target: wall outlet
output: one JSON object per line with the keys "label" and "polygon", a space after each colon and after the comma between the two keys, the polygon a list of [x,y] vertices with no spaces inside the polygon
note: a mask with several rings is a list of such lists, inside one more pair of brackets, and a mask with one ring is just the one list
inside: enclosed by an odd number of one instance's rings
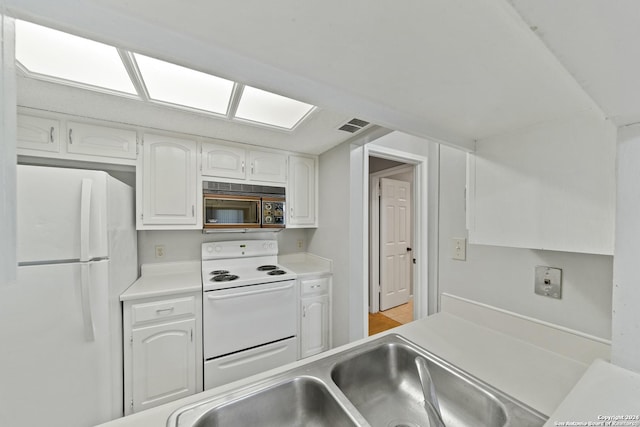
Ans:
{"label": "wall outlet", "polygon": [[561,299],[562,293],[562,269],[544,266],[535,266],[535,292],[536,294],[553,298]]}
{"label": "wall outlet", "polygon": [[452,259],[466,261],[466,238],[452,238]]}
{"label": "wall outlet", "polygon": [[155,258],[163,258],[165,255],[165,246],[163,245],[156,245],[155,248]]}
{"label": "wall outlet", "polygon": [[299,249],[303,249],[304,244],[304,240],[300,239],[298,240],[297,241],[297,248]]}

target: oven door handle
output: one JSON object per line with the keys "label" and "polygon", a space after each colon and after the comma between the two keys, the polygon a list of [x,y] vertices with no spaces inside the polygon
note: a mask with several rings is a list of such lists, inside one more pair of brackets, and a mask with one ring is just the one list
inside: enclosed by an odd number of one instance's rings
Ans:
{"label": "oven door handle", "polygon": [[209,294],[207,296],[208,299],[213,300],[220,300],[241,297],[259,294],[279,291],[289,289],[293,287],[293,283],[287,285],[259,290],[243,292],[229,294],[217,296]]}

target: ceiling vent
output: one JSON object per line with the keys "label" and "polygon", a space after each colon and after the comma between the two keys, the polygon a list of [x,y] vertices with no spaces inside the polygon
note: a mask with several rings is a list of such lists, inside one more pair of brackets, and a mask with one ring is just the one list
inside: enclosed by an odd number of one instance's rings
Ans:
{"label": "ceiling vent", "polygon": [[371,123],[368,122],[360,119],[354,118],[349,121],[337,129],[340,130],[345,131],[351,133],[355,133],[359,131]]}

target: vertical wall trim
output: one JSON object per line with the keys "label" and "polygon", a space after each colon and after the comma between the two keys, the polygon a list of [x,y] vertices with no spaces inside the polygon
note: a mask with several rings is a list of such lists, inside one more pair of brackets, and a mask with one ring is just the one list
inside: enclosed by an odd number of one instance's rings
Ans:
{"label": "vertical wall trim", "polygon": [[15,46],[15,20],[4,14],[4,1],[0,6],[0,46],[1,50],[0,63],[0,202],[0,285],[15,282],[17,271],[17,259],[16,248],[17,242],[16,231],[17,227],[16,196],[16,93]]}
{"label": "vertical wall trim", "polygon": [[640,177],[638,166],[640,162],[640,126],[619,128],[617,147],[617,194],[615,243],[613,271],[612,320],[612,363],[640,373],[640,316],[638,316],[638,307],[640,303],[640,288],[638,284],[640,277],[637,266],[640,249],[640,191],[638,184]]}

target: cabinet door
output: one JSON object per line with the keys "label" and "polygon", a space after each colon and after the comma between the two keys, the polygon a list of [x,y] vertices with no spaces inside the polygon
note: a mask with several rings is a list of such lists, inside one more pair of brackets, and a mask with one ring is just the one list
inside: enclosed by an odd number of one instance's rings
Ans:
{"label": "cabinet door", "polygon": [[69,153],[132,159],[136,159],[136,153],[137,135],[135,130],[115,128],[90,124],[74,122],[68,122],[67,149]]}
{"label": "cabinet door", "polygon": [[246,175],[246,149],[228,145],[211,143],[202,143],[202,175],[228,178],[245,179]]}
{"label": "cabinet door", "polygon": [[286,182],[287,173],[286,169],[287,163],[287,157],[283,154],[253,150],[249,152],[249,160],[250,166],[249,179],[257,181],[264,181],[282,183]]}
{"label": "cabinet door", "polygon": [[133,411],[136,412],[196,393],[196,358],[194,332],[195,334],[195,319],[185,320],[151,326],[132,330],[132,337],[133,403]]}
{"label": "cabinet door", "polygon": [[322,295],[314,297],[301,299],[301,358],[308,357],[329,349],[329,295]]}
{"label": "cabinet door", "polygon": [[150,134],[146,134],[143,144],[142,175],[142,224],[147,225],[196,225],[196,202],[197,198],[196,173],[196,142],[192,141]]}
{"label": "cabinet door", "polygon": [[60,147],[59,141],[60,123],[58,120],[18,114],[17,119],[17,148],[27,149],[51,152],[58,152]]}
{"label": "cabinet door", "polygon": [[316,166],[314,158],[299,156],[290,156],[289,161],[289,183],[287,195],[288,208],[289,219],[287,223],[287,227],[313,227],[317,226],[316,201]]}

